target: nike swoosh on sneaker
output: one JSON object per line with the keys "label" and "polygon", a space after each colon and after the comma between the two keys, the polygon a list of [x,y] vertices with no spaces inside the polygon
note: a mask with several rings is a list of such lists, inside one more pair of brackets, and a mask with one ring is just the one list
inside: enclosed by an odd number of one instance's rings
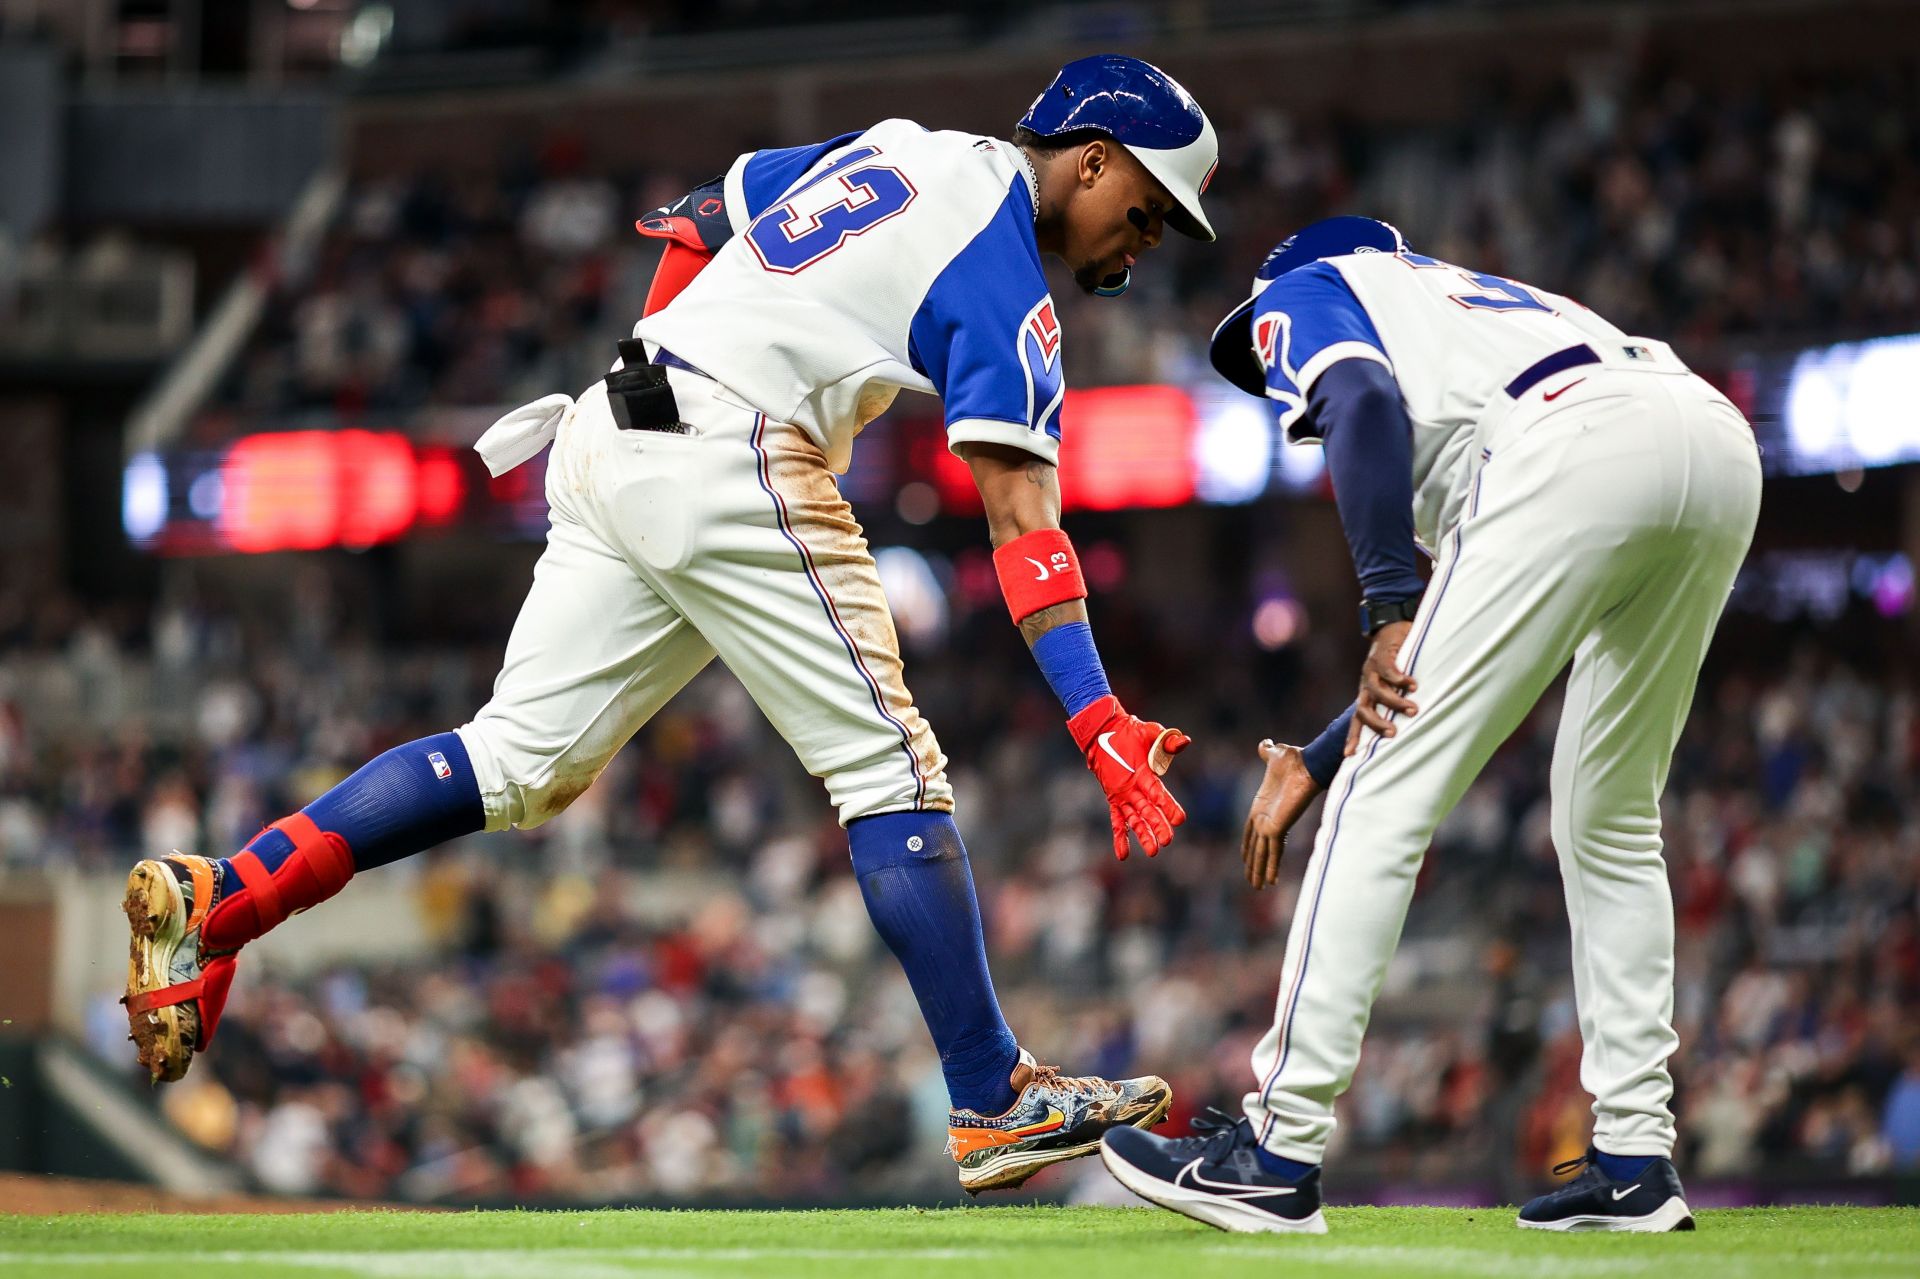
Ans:
{"label": "nike swoosh on sneaker", "polygon": [[1135,771],[1135,766],[1126,761],[1111,745],[1110,738],[1115,735],[1114,730],[1099,735],[1097,739],[1100,748],[1104,751],[1117,763],[1130,772]]}
{"label": "nike swoosh on sneaker", "polygon": [[1037,569],[1037,575],[1035,580],[1043,582],[1049,579],[1051,575],[1050,570],[1041,562],[1030,557],[1023,557]]}
{"label": "nike swoosh on sneaker", "polygon": [[1238,1199],[1251,1199],[1296,1194],[1297,1187],[1264,1187],[1210,1180],[1196,1171],[1204,1157],[1198,1157],[1181,1169],[1174,1179],[1175,1186],[1190,1183],[1194,1187],[1217,1192],[1228,1192],[1227,1197]]}
{"label": "nike swoosh on sneaker", "polygon": [[1636,1183],[1623,1189],[1617,1189],[1612,1192],[1612,1198],[1614,1202],[1617,1202],[1638,1188],[1640,1184]]}

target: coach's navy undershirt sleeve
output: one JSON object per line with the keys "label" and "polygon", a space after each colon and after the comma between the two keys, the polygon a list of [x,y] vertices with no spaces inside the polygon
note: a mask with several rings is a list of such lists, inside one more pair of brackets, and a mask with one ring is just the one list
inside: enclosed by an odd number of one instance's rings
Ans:
{"label": "coach's navy undershirt sleeve", "polygon": [[1343,759],[1346,740],[1355,709],[1351,706],[1344,711],[1312,742],[1302,749],[1302,761],[1313,780],[1323,789],[1331,785]]}
{"label": "coach's navy undershirt sleeve", "polygon": [[1323,439],[1327,469],[1364,597],[1374,600],[1399,600],[1418,596],[1424,588],[1419,572],[1412,514],[1412,428],[1392,373],[1373,360],[1349,359],[1332,364],[1314,381],[1308,396],[1310,414],[1317,434]]}

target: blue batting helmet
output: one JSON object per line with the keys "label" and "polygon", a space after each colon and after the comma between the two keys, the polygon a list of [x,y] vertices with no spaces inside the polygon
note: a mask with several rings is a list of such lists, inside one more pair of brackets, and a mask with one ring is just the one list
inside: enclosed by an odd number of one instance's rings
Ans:
{"label": "blue batting helmet", "polygon": [[1129,56],[1106,54],[1082,58],[1065,65],[1018,123],[1043,138],[1085,129],[1099,131],[1124,146],[1172,195],[1176,206],[1167,215],[1167,223],[1186,236],[1210,242],[1216,237],[1199,204],[1218,164],[1218,145],[1214,128],[1192,96],[1177,81],[1150,63]]}
{"label": "blue batting helmet", "polygon": [[1250,296],[1233,310],[1216,327],[1210,343],[1210,361],[1223,378],[1251,394],[1264,397],[1266,387],[1265,375],[1253,346],[1250,320],[1257,299],[1276,279],[1290,271],[1322,259],[1364,252],[1399,253],[1410,248],[1398,229],[1383,221],[1358,216],[1341,216],[1320,220],[1295,233],[1272,251],[1257,270]]}

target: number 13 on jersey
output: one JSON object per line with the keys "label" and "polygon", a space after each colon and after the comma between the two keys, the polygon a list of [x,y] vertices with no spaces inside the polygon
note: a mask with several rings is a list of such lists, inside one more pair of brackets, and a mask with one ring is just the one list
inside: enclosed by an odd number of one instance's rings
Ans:
{"label": "number 13 on jersey", "polygon": [[888,165],[867,163],[880,153],[876,147],[859,147],[836,160],[807,183],[791,192],[782,203],[767,208],[751,225],[745,235],[764,269],[787,274],[797,273],[835,252],[850,238],[863,233],[903,211],[915,199],[917,192],[900,171]]}

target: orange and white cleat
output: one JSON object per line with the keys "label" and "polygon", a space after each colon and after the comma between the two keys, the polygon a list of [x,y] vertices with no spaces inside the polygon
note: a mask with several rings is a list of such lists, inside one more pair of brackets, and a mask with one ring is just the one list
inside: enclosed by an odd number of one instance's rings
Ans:
{"label": "orange and white cleat", "polygon": [[975,1196],[985,1190],[1016,1188],[1044,1167],[1094,1153],[1106,1131],[1122,1127],[1150,1128],[1164,1120],[1173,1099],[1166,1081],[1154,1075],[1113,1082],[1099,1077],[1066,1077],[1053,1067],[1040,1065],[1024,1048],[1011,1078],[1018,1095],[1014,1105],[1001,1116],[984,1116],[966,1109],[950,1110],[948,1152],[956,1161],[961,1187]]}
{"label": "orange and white cleat", "polygon": [[123,904],[130,928],[128,981],[123,999],[140,1062],[155,1083],[177,1081],[185,1075],[195,1053],[206,1048],[226,1002],[234,973],[237,949],[211,955],[201,950],[201,927],[219,896],[221,873],[212,858],[176,853],[164,858],[140,861],[130,872]]}

